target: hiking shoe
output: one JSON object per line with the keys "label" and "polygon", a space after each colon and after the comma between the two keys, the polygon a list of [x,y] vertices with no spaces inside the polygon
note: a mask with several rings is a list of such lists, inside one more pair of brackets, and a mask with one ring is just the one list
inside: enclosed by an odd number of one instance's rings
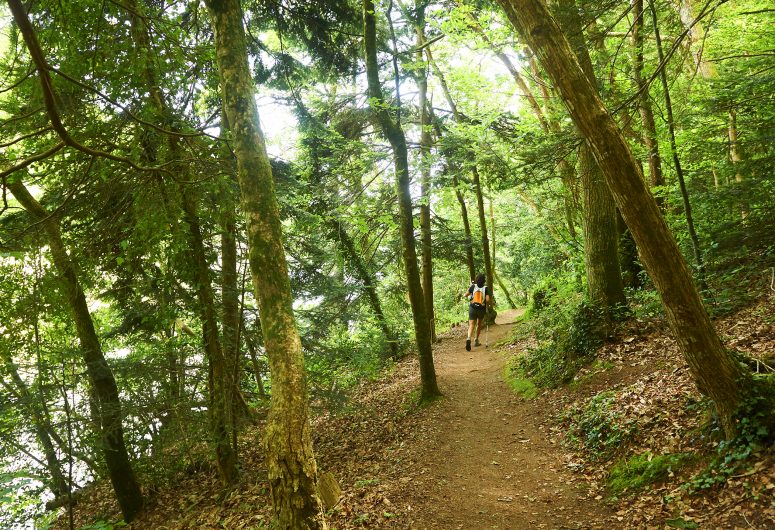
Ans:
{"label": "hiking shoe", "polygon": [[474,346],[480,346],[481,344],[479,340],[477,339],[475,339]]}
{"label": "hiking shoe", "polygon": [[467,351],[471,351],[471,340],[469,339],[466,340],[466,345],[465,347]]}

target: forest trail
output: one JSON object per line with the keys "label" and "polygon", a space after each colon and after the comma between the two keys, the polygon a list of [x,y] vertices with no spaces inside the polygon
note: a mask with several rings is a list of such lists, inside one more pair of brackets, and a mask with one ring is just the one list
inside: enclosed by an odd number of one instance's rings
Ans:
{"label": "forest trail", "polygon": [[540,400],[527,401],[510,390],[504,381],[503,373],[506,357],[497,345],[510,332],[514,319],[522,312],[513,310],[498,315],[498,324],[489,328],[489,349],[484,345],[465,351],[465,326],[451,330],[433,352],[438,380],[445,398],[429,408],[419,427],[425,430],[425,443],[407,448],[413,476],[402,479],[406,484],[401,500],[412,506],[412,528],[464,529],[601,528],[611,525],[611,513],[603,504],[587,496],[585,482],[566,468],[562,448],[551,442],[541,424],[553,413],[543,409]]}

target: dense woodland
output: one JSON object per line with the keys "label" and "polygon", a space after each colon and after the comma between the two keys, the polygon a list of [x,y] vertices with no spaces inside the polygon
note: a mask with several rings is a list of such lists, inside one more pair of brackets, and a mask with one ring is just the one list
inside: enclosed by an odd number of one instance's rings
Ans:
{"label": "dense woodland", "polygon": [[[267,487],[264,501],[279,528],[328,528],[315,457],[313,418],[352,407],[351,392],[408,359],[419,369],[409,401],[433,405],[446,391],[436,376],[432,347],[451,326],[468,318],[462,294],[479,271],[495,294],[488,321],[507,309],[527,308],[517,334],[531,338],[512,360],[510,376],[540,390],[569,384],[605,350],[636,329],[656,326],[675,341],[675,357],[698,392],[697,409],[723,460],[736,462],[712,486],[751,464],[773,439],[775,400],[772,299],[775,287],[775,8],[763,0],[505,0],[491,1],[115,0],[9,0],[0,7],[0,176],[0,528],[76,527],[72,510],[85,504],[94,483],[111,488],[114,513],[93,512],[79,524],[140,520],[157,494],[192,472],[215,477],[224,493],[252,480],[241,449],[247,444],[260,448]],[[755,307],[763,346],[753,352],[736,348],[714,322]]]}

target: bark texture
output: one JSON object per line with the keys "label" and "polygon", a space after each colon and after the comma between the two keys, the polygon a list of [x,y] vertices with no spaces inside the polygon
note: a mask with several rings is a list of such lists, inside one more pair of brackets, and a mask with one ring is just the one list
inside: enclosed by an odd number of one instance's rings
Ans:
{"label": "bark texture", "polygon": [[[618,258],[618,233],[616,223],[616,205],[589,145],[586,141],[581,145],[579,156],[584,205],[583,219],[585,239],[584,248],[589,300],[603,311],[604,323],[610,323],[613,310],[626,303]],[[579,14],[574,0],[559,0],[554,3],[558,19],[565,30],[582,70],[597,94],[596,80],[591,59],[585,42]]]}
{"label": "bark texture", "polygon": [[614,121],[581,68],[566,38],[541,0],[499,0],[509,19],[538,57],[559,91],[573,120],[590,145],[620,210],[639,248],[642,260],[662,299],[668,321],[700,390],[713,400],[726,434],[732,437],[737,431],[736,414],[742,401],[749,376],[725,350],[705,310],[676,242],[668,228],[656,203],[644,183],[639,165]]}
{"label": "bark texture", "polygon": [[143,497],[131,465],[123,434],[123,415],[117,385],[112,371],[105,358],[93,324],[84,292],[79,282],[76,268],[69,256],[61,236],[58,220],[33,198],[21,181],[7,183],[8,188],[22,206],[44,229],[54,264],[63,284],[74,320],[91,387],[96,399],[95,415],[100,426],[101,448],[108,470],[109,476],[124,518],[128,522],[133,520],[142,509]]}
{"label": "bark texture", "polygon": [[366,66],[370,104],[384,135],[392,146],[396,180],[396,189],[399,206],[401,239],[403,248],[403,256],[420,364],[422,399],[429,399],[440,395],[437,383],[431,348],[431,335],[426,312],[416,253],[411,197],[409,186],[409,170],[406,140],[403,130],[391,115],[384,98],[379,77],[379,66],[377,61],[375,8],[373,0],[363,0],[363,8]]}
{"label": "bark texture", "polygon": [[240,187],[242,208],[246,215],[250,270],[261,316],[261,326],[272,378],[272,402],[265,433],[266,458],[277,528],[290,529],[327,529],[317,491],[317,468],[312,448],[306,378],[301,344],[292,308],[292,297],[273,178],[259,121],[249,66],[242,10],[239,0],[207,0],[215,36],[215,47],[224,107],[231,129],[232,147],[237,159],[237,177]]}

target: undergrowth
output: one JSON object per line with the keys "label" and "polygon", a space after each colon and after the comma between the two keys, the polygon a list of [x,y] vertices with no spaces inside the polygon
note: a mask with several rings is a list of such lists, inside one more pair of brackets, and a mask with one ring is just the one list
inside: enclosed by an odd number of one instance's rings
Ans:
{"label": "undergrowth", "polygon": [[537,386],[551,388],[570,382],[582,366],[593,360],[605,337],[602,314],[598,308],[586,301],[575,285],[552,280],[534,293],[532,304],[528,312],[530,330],[538,342],[538,346],[529,350],[519,361],[520,371]]}
{"label": "undergrowth", "polygon": [[534,383],[525,375],[517,360],[511,360],[504,368],[504,379],[513,392],[527,399],[534,399],[538,394],[538,390]]}
{"label": "undergrowth", "polygon": [[621,413],[615,411],[613,406],[616,400],[616,395],[614,391],[600,392],[590,400],[586,406],[571,408],[563,414],[562,419],[568,426],[566,437],[566,441],[569,445],[586,453],[591,460],[595,461],[609,459],[627,441],[633,437],[637,429],[635,421],[624,419]]}
{"label": "undergrowth", "polygon": [[607,483],[609,492],[614,497],[618,496],[625,492],[638,490],[655,483],[664,481],[674,474],[681,467],[695,460],[696,456],[690,453],[684,453],[657,455],[647,452],[620,461],[611,468]]}

